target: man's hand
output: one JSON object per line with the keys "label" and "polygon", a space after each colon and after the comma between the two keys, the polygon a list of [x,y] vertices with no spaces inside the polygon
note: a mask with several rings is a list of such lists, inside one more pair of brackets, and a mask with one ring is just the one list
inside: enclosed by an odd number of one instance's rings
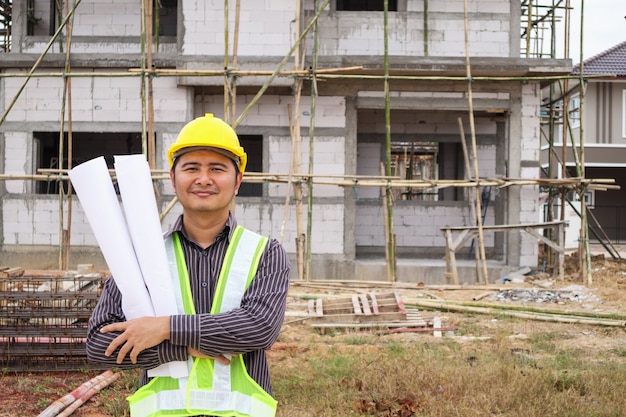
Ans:
{"label": "man's hand", "polygon": [[136,364],[139,353],[146,349],[157,345],[170,338],[169,316],[163,316],[161,317],[143,317],[124,322],[115,323],[105,326],[101,330],[102,333],[115,332],[123,332],[113,340],[105,352],[105,356],[111,356],[118,347],[120,348],[116,361],[120,365],[128,353],[132,363]]}
{"label": "man's hand", "polygon": [[223,355],[215,357],[204,354],[201,352],[197,350],[190,347],[187,348],[189,355],[190,355],[194,357],[203,358],[213,359],[225,365],[229,365],[231,361],[232,358],[238,356],[237,354],[228,354],[227,353],[228,357]]}

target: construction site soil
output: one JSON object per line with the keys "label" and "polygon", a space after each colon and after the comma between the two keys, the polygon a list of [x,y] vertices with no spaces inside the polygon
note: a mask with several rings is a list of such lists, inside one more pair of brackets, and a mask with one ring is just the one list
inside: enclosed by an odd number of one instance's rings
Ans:
{"label": "construction site soil", "polygon": [[[484,285],[469,285],[455,288],[417,285],[413,288],[400,288],[396,290],[409,308],[413,299],[418,299],[457,302],[475,302],[478,297],[484,304],[575,311],[626,315],[626,260],[608,258],[603,255],[594,256],[592,262],[592,283],[584,282],[579,271],[579,260],[574,254],[566,258],[566,277],[560,281],[544,275],[526,276],[523,284],[508,284],[511,288],[553,290],[566,289],[571,293],[573,287],[574,299],[543,299],[536,300],[495,297],[504,290],[486,290]],[[434,343],[453,337],[461,345],[477,338],[490,338],[506,333],[515,339],[520,349],[525,348],[526,340],[534,334],[560,332],[572,336],[558,339],[563,348],[573,346],[585,350],[591,355],[613,349],[623,349],[626,344],[626,328],[617,326],[609,329],[601,325],[534,320],[499,320],[496,316],[488,314],[467,314],[462,312],[429,310],[423,312],[425,317],[439,316],[446,326],[455,328],[454,334],[449,332],[439,339],[430,332],[391,332],[382,336],[417,343],[423,342]],[[78,369],[73,372],[14,372],[3,370],[0,376],[0,417],[36,416],[50,404],[101,372]],[[364,292],[389,291],[389,287],[357,288],[353,287],[293,285],[289,300],[288,312],[279,340],[269,353],[270,361],[293,360],[298,357],[298,351],[306,352],[316,343],[326,345],[338,343],[337,339],[313,328],[304,315],[306,311],[304,300],[319,297],[350,295]],[[104,414],[103,394],[96,394],[71,415],[87,417],[109,417],[113,414]],[[115,389],[122,396],[134,388],[119,378],[105,390]]]}

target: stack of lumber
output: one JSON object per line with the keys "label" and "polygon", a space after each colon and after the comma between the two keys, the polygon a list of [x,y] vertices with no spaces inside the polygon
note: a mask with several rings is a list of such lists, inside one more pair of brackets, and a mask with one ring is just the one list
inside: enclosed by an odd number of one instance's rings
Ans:
{"label": "stack of lumber", "polygon": [[407,310],[402,300],[397,292],[379,294],[372,292],[357,294],[341,298],[326,300],[322,298],[308,300],[308,316],[311,321],[311,326],[322,331],[329,328],[376,329],[405,328],[426,328],[431,324],[421,314],[418,310]]}

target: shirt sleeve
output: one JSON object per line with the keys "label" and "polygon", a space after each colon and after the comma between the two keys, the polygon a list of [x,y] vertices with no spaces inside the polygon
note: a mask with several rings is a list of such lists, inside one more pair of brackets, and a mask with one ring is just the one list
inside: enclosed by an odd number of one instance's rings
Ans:
{"label": "shirt sleeve", "polygon": [[140,367],[144,369],[151,369],[168,362],[188,359],[186,347],[174,345],[167,340],[154,347],[144,350],[138,355],[137,364],[132,364],[127,354],[122,364],[116,364],[117,351],[107,358],[104,353],[110,344],[121,332],[101,333],[99,329],[109,324],[126,321],[122,308],[122,295],[113,279],[109,278],[106,282],[96,306],[92,313],[89,321],[86,347],[88,359],[93,362],[123,369]]}
{"label": "shirt sleeve", "polygon": [[211,356],[216,356],[226,353],[241,353],[269,349],[277,339],[283,322],[289,285],[290,265],[286,252],[278,241],[271,238],[262,256],[255,277],[243,296],[241,306],[228,312],[217,314],[177,315],[170,318],[170,342],[176,345],[189,346]]}

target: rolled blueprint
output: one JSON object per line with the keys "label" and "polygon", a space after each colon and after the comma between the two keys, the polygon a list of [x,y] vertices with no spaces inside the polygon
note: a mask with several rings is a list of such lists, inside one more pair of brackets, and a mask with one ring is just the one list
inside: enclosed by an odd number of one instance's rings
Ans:
{"label": "rolled blueprint", "polygon": [[[163,315],[163,297],[156,289],[154,299],[146,286],[146,282],[129,228],[116,193],[104,157],[98,157],[77,166],[69,171],[69,175],[90,225],[113,277],[122,295],[122,307],[127,320],[144,316],[157,316],[154,305],[159,305],[159,314]],[[133,198],[124,203],[127,213],[137,213],[145,217],[156,216],[156,222],[159,219],[154,195],[151,182],[147,202],[136,207]],[[188,375],[188,362],[171,362],[150,370],[150,376],[171,376],[176,378]],[[138,180],[129,176],[137,174],[132,170],[122,170],[123,182]],[[161,230],[158,224],[158,237],[154,240],[158,252],[160,244],[165,254]],[[155,205],[153,211],[141,212],[151,204]],[[168,310],[176,311],[176,301],[173,308],[169,302]],[[157,255],[162,260],[167,264],[166,255]],[[166,288],[171,285],[171,280],[167,278]],[[156,262],[153,257],[150,262]],[[142,255],[145,263],[145,255]]]}
{"label": "rolled blueprint", "polygon": [[[150,170],[147,160],[143,154],[134,155],[116,155],[114,165],[125,217],[135,252],[144,281],[147,287],[157,316],[184,314],[178,278],[171,275],[160,222]],[[166,375],[176,377],[184,376],[188,374],[187,362],[170,362],[166,368],[162,366],[148,371],[150,377]],[[176,279],[176,286],[172,278]]]}
{"label": "rolled blueprint", "polygon": [[143,279],[147,287],[157,316],[168,315],[184,314],[183,306],[177,307],[177,301],[182,298],[176,295],[180,293],[180,286],[174,286],[172,280],[169,267],[149,165],[143,153],[135,155],[116,155],[114,165],[124,213],[137,260],[142,273]]}
{"label": "rolled blueprint", "polygon": [[122,295],[122,308],[127,319],[155,315],[151,299],[145,285],[119,201],[113,186],[107,166],[103,157],[98,157],[78,165],[69,171],[69,176],[87,218],[107,264]]}

